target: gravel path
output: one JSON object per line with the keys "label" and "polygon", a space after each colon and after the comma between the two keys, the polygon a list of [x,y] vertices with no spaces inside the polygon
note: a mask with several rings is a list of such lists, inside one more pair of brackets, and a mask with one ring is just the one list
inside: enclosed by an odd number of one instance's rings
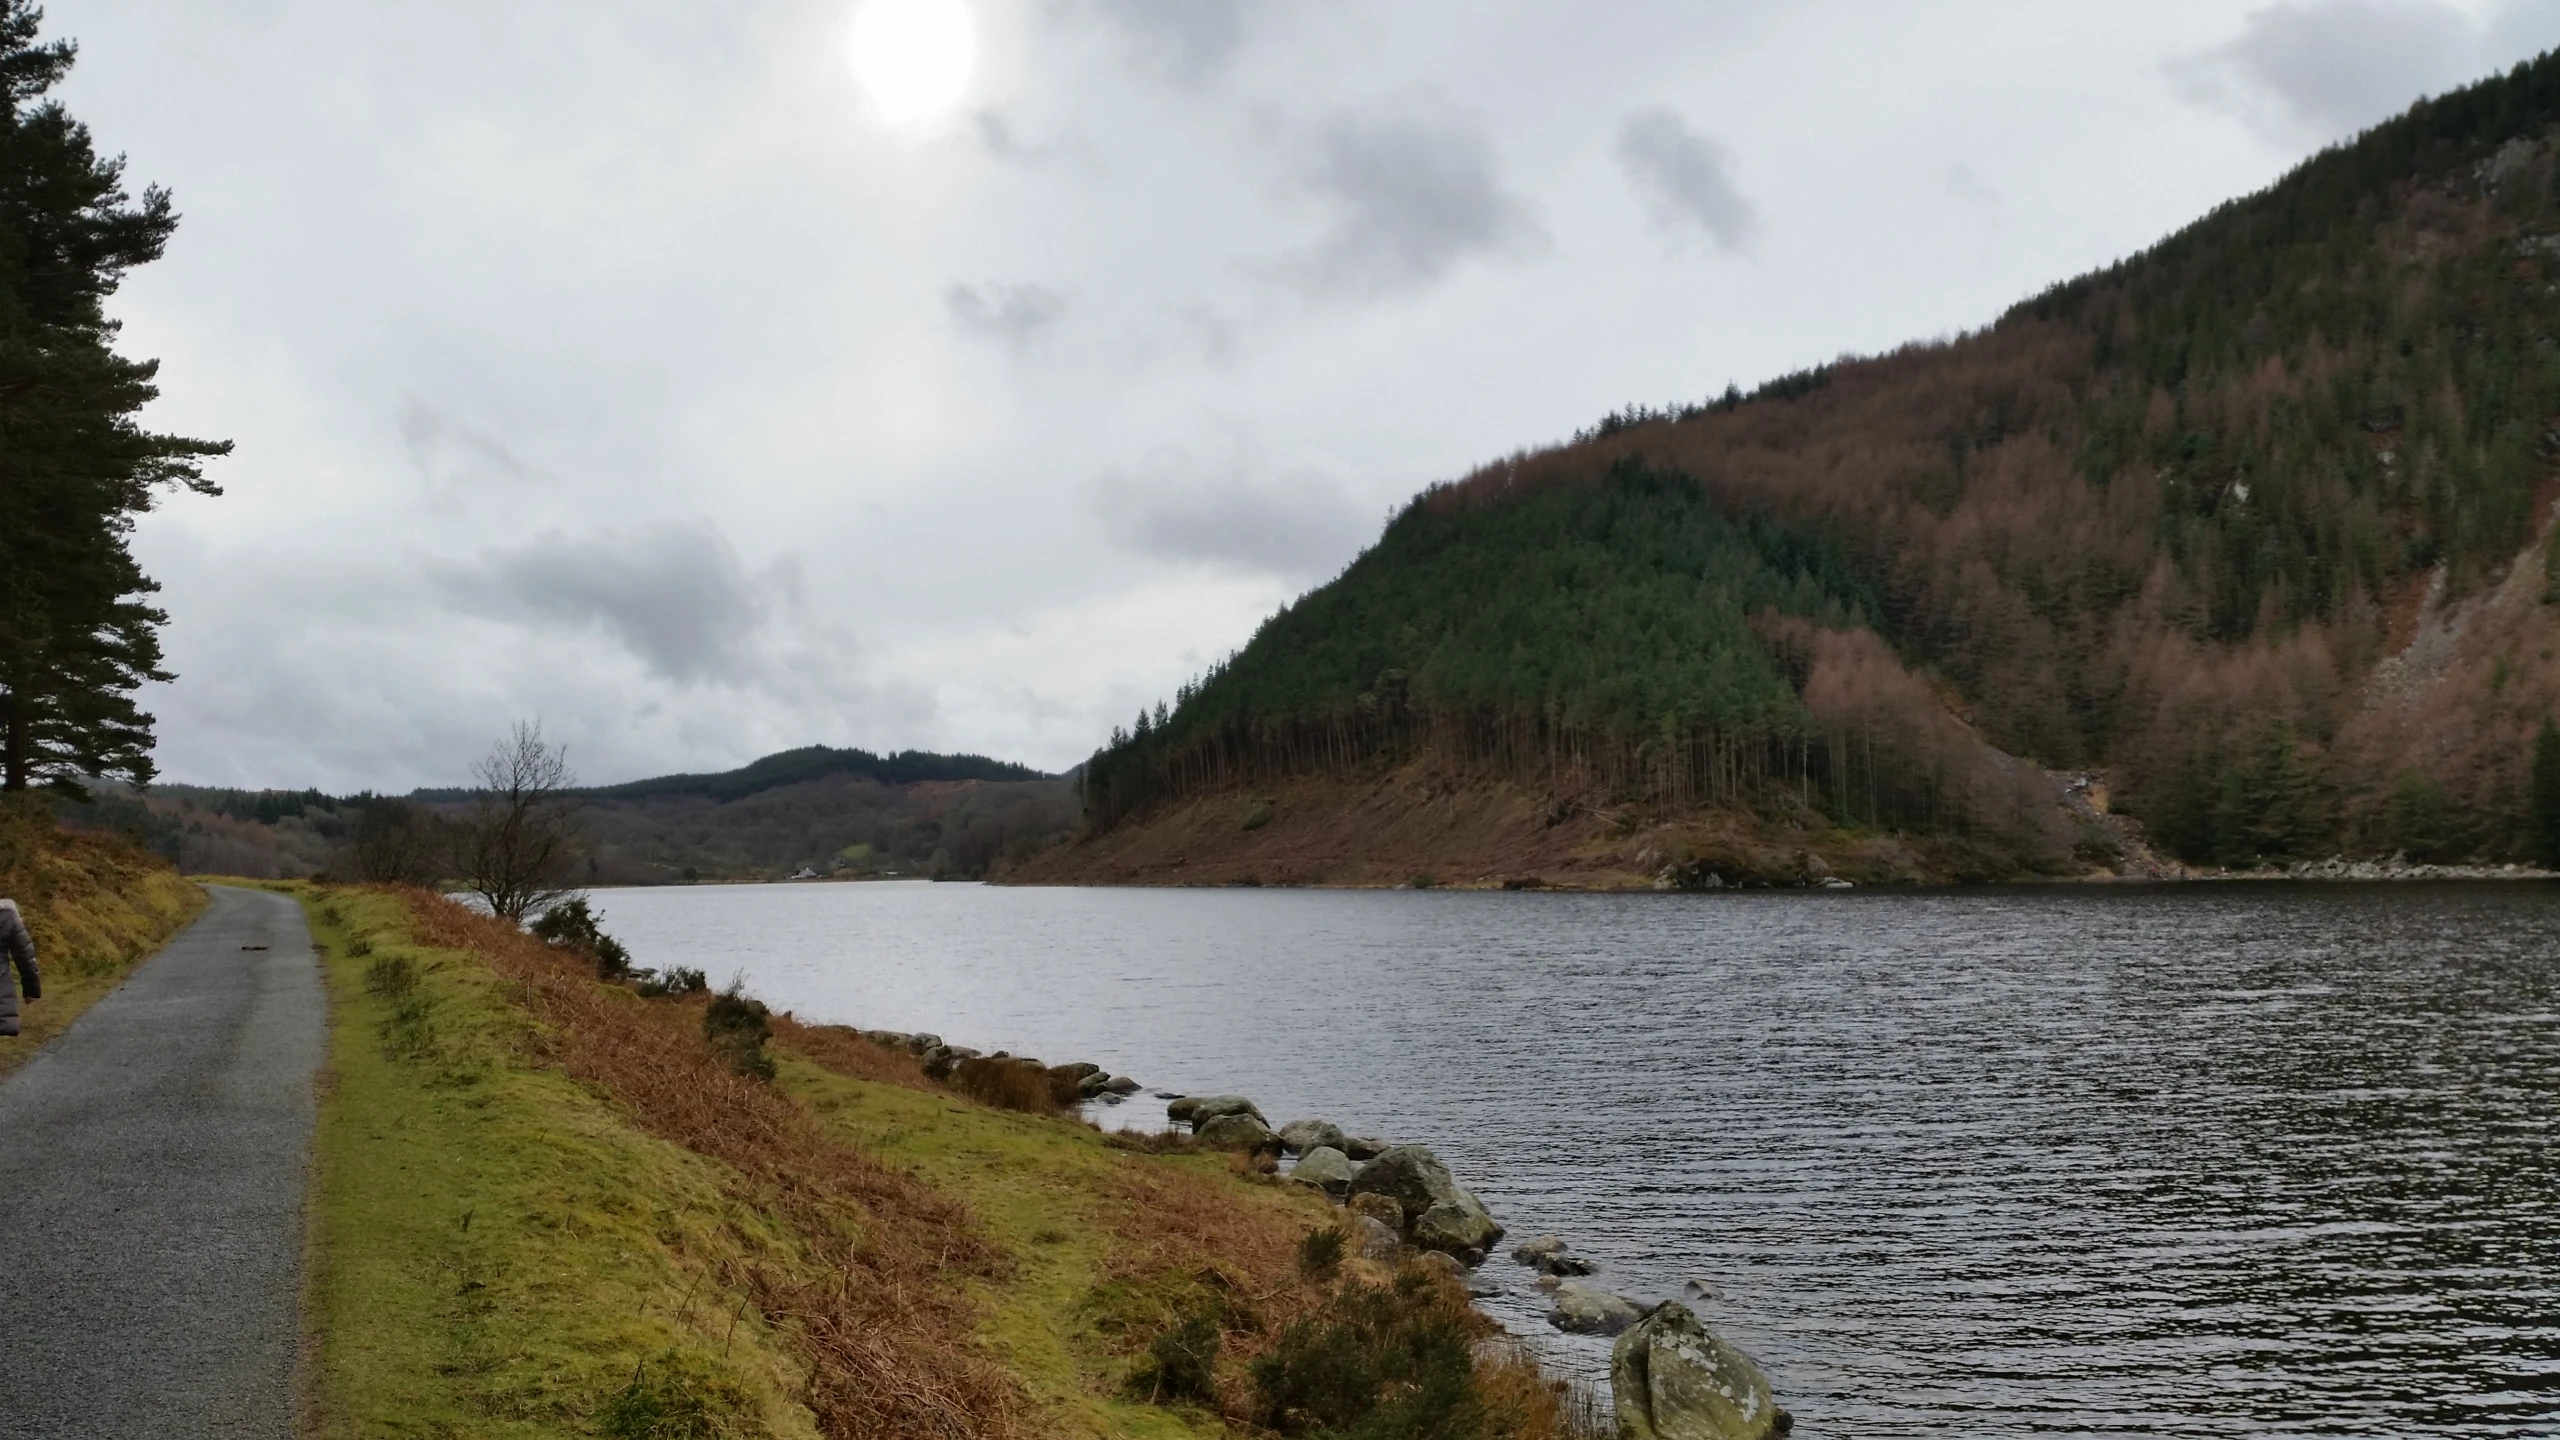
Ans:
{"label": "gravel path", "polygon": [[9,1366],[0,1394],[0,1432],[12,1437],[290,1437],[293,1428],[305,1185],[315,1113],[314,1074],[325,1052],[326,997],[301,910],[291,899],[261,892],[214,888],[211,909],[0,1087],[0,1350]]}

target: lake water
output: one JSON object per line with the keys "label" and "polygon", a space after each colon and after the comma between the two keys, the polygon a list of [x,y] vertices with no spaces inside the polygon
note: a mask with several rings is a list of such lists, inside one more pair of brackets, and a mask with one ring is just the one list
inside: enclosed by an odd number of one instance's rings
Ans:
{"label": "lake water", "polygon": [[[645,965],[695,964],[809,1020],[938,1032],[954,1043],[1106,1065],[1159,1089],[1250,1094],[1276,1123],[1306,1115],[1434,1148],[1518,1238],[1552,1230],[1603,1265],[1600,1282],[1638,1298],[1674,1298],[1691,1276],[1716,1287],[1701,1316],[1753,1353],[1809,1436],[2560,1435],[2560,889],[2499,887],[2210,887],[2012,892],[1600,896],[1421,892],[1024,890],[919,883],[602,892],[605,921]],[[1504,1290],[1487,1305],[1516,1331],[1546,1332],[1528,1273],[1497,1257],[1480,1272]],[[1561,1364],[1604,1375],[1607,1342],[1556,1338]],[[1161,1101],[1142,1098],[1121,1113],[1161,1124]]]}

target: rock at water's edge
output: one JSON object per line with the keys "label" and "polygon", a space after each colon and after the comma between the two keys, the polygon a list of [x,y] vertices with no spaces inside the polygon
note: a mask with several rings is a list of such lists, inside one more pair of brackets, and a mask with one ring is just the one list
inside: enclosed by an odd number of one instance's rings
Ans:
{"label": "rock at water's edge", "polygon": [[1707,1330],[1683,1304],[1666,1301],[1624,1332],[1613,1347],[1611,1375],[1619,1434],[1627,1440],[1766,1440],[1790,1432],[1793,1419],[1775,1402],[1765,1377],[1747,1355]]}
{"label": "rock at water's edge", "polygon": [[1280,1148],[1280,1139],[1255,1116],[1244,1114],[1221,1114],[1201,1122],[1195,1132],[1196,1141],[1205,1148],[1276,1154]]}
{"label": "rock at water's edge", "polygon": [[1459,1200],[1435,1204],[1415,1219],[1412,1226],[1412,1242],[1423,1249],[1459,1254],[1472,1253],[1480,1256],[1502,1237],[1502,1230],[1471,1196],[1461,1191]]}
{"label": "rock at water's edge", "polygon": [[1618,1335],[1638,1323],[1644,1314],[1635,1304],[1621,1297],[1580,1282],[1568,1280],[1561,1283],[1553,1294],[1553,1307],[1547,1318],[1558,1329],[1577,1334]]}
{"label": "rock at water's edge", "polygon": [[1352,1160],[1364,1162],[1375,1158],[1390,1147],[1389,1142],[1373,1137],[1349,1136],[1341,1147]]}
{"label": "rock at water's edge", "polygon": [[1597,1268],[1593,1262],[1570,1254],[1566,1242],[1553,1234],[1537,1237],[1514,1248],[1510,1256],[1516,1263],[1532,1267],[1548,1275],[1563,1276],[1585,1276],[1593,1274]]}
{"label": "rock at water's edge", "polygon": [[[1290,1172],[1290,1178],[1337,1196],[1346,1193],[1355,1173],[1355,1168],[1341,1150],[1331,1147],[1317,1147],[1304,1153]],[[1285,1146],[1285,1133],[1281,1138]]]}
{"label": "rock at water's edge", "polygon": [[1247,1115],[1267,1127],[1267,1119],[1253,1102],[1243,1096],[1224,1095],[1203,1097],[1187,1097],[1170,1103],[1167,1108],[1168,1117],[1177,1122],[1190,1124],[1196,1129],[1208,1121],[1225,1115],[1238,1114]]}
{"label": "rock at water's edge", "polygon": [[1348,1140],[1339,1126],[1320,1119],[1300,1119],[1281,1126],[1277,1131],[1286,1150],[1293,1154],[1302,1154],[1318,1148],[1329,1148],[1348,1153]]}
{"label": "rock at water's edge", "polygon": [[[1416,1144],[1391,1147],[1361,1168],[1351,1184],[1351,1194],[1379,1193],[1397,1201],[1412,1225],[1414,1243],[1428,1248],[1454,1252],[1489,1249],[1504,1233],[1470,1192],[1459,1186],[1429,1149]],[[1425,1221],[1434,1216],[1429,1235],[1425,1235]]]}

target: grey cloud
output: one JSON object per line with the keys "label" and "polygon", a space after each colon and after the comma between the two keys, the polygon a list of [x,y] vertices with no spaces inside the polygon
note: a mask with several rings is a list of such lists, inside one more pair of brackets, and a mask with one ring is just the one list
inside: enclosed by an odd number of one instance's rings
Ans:
{"label": "grey cloud", "polygon": [[1056,157],[1052,147],[1025,140],[1002,113],[991,108],[981,108],[971,115],[972,129],[982,149],[992,158],[1003,163],[1031,168],[1043,167]]}
{"label": "grey cloud", "polygon": [[1335,211],[1334,225],[1313,247],[1290,259],[1285,270],[1314,291],[1340,296],[1371,296],[1428,287],[1467,258],[1519,248],[1545,238],[1526,202],[1502,188],[1491,143],[1476,125],[1440,106],[1400,105],[1336,115],[1317,128],[1300,179]]}
{"label": "grey cloud", "polygon": [[2239,36],[2220,47],[2172,62],[2169,77],[2189,98],[2235,111],[2266,129],[2317,142],[2345,137],[2394,114],[2422,95],[2455,86],[2486,66],[2484,37],[2468,15],[2436,0],[2316,0],[2312,3],[2276,5],[2250,13]]}
{"label": "grey cloud", "polygon": [[1027,145],[1016,136],[1011,125],[1002,114],[992,109],[981,108],[972,115],[972,127],[983,149],[993,158],[1010,163],[1036,164],[1046,156],[1039,148]]}
{"label": "grey cloud", "polygon": [[603,630],[658,675],[680,684],[754,680],[762,666],[759,636],[773,608],[775,583],[750,575],[725,537],[707,523],[664,522],[628,530],[607,530],[578,535],[550,531],[514,548],[486,552],[471,564],[450,569],[441,577],[446,598],[458,609],[504,621],[542,621]]}
{"label": "grey cloud", "polygon": [[955,282],[945,293],[945,307],[962,329],[978,337],[1000,341],[1018,349],[1029,345],[1053,329],[1068,306],[1065,296],[1036,284],[990,285],[983,288]]}
{"label": "grey cloud", "polygon": [[1644,191],[1665,223],[1678,227],[1696,226],[1727,251],[1743,249],[1756,227],[1755,211],[1730,178],[1730,158],[1722,144],[1696,133],[1676,111],[1658,106],[1632,112],[1621,123],[1616,144],[1618,158],[1635,184]]}
{"label": "grey cloud", "polygon": [[413,396],[404,399],[397,423],[402,442],[420,473],[434,483],[447,486],[495,480],[521,483],[535,478],[534,472],[501,442],[472,427],[453,414]]}
{"label": "grey cloud", "polygon": [[1223,69],[1243,47],[1247,28],[1247,0],[1097,0],[1099,11],[1134,40],[1144,61],[1179,81],[1197,82]]}
{"label": "grey cloud", "polygon": [[1105,475],[1090,488],[1089,505],[1115,542],[1136,553],[1179,562],[1209,564],[1303,581],[1325,577],[1352,558],[1374,534],[1376,522],[1354,499],[1339,476],[1317,464],[1289,467],[1269,475],[1209,470],[1179,452],[1163,452],[1133,472]]}

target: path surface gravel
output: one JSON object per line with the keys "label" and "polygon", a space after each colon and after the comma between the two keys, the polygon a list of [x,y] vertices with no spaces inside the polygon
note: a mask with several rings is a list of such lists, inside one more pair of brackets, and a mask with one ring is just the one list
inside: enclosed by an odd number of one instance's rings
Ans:
{"label": "path surface gravel", "polygon": [[293,1430],[305,1187],[315,1112],[314,1075],[325,1054],[326,995],[302,913],[293,900],[261,892],[216,888],[210,910],[0,1086],[0,1349],[9,1371],[0,1393],[0,1433],[13,1437],[254,1437],[285,1440]]}

